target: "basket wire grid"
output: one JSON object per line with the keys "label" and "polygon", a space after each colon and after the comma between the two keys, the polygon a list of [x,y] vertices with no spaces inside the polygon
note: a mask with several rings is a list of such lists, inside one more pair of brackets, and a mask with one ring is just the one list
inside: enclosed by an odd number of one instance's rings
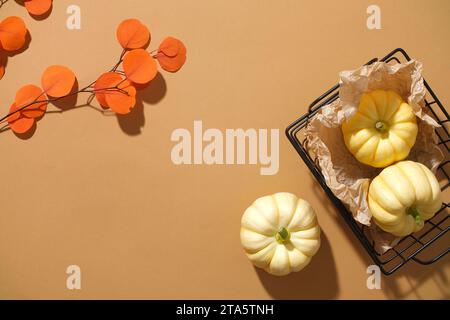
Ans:
{"label": "basket wire grid", "polygon": [[[374,241],[371,237],[367,226],[361,224],[356,221],[343,203],[336,197],[326,184],[315,156],[308,153],[306,142],[303,132],[309,121],[321,108],[338,99],[339,83],[328,90],[310,104],[307,113],[298,119],[286,128],[286,135],[294,147],[353,232],[376,264],[385,275],[390,275],[411,260],[423,265],[429,265],[444,257],[449,251],[449,238],[447,232],[450,227],[448,208],[450,204],[445,201],[440,209],[433,218],[425,222],[424,228],[420,231],[400,239],[394,247],[383,253],[376,250]],[[441,149],[445,156],[444,160],[439,166],[436,173],[441,184],[441,189],[444,190],[450,186],[450,178],[445,166],[450,162],[449,158],[450,152],[448,144],[450,140],[449,129],[450,117],[440,101],[427,82],[424,79],[424,85],[426,89],[425,106],[429,111],[430,115],[442,126],[435,130]],[[411,60],[407,53],[401,48],[397,48],[380,60],[389,63],[394,62],[398,63]],[[375,58],[366,64],[371,64],[379,60]]]}

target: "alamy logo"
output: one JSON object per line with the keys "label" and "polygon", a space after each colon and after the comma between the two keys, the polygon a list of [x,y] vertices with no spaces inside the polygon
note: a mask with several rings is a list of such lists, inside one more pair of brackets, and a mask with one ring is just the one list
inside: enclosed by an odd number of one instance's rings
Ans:
{"label": "alamy logo", "polygon": [[66,21],[66,28],[70,30],[81,29],[81,10],[79,6],[77,5],[71,5],[69,6],[68,6],[66,11],[69,15]]}
{"label": "alamy logo", "polygon": [[81,270],[79,266],[77,265],[69,265],[66,270],[66,273],[69,275],[66,280],[66,285],[67,289],[72,290],[76,289],[79,290],[81,289]]}
{"label": "alamy logo", "polygon": [[367,14],[369,14],[369,15],[366,22],[367,28],[370,30],[377,29],[381,29],[381,10],[379,6],[377,5],[369,5],[367,8]]}
{"label": "alamy logo", "polygon": [[192,164],[196,165],[205,164],[209,165],[236,164],[242,165],[247,163],[253,165],[260,164],[260,175],[273,175],[277,173],[279,168],[279,130],[277,129],[226,129],[224,134],[220,129],[210,128],[203,131],[203,125],[202,121],[194,121],[192,134],[188,129],[183,128],[175,129],[171,135],[171,141],[177,142],[171,152],[171,159],[174,164],[179,165],[188,165]]}
{"label": "alamy logo", "polygon": [[376,265],[369,265],[366,272],[370,275],[367,279],[366,284],[368,289],[370,290],[377,289],[381,289],[381,274],[380,267]]}

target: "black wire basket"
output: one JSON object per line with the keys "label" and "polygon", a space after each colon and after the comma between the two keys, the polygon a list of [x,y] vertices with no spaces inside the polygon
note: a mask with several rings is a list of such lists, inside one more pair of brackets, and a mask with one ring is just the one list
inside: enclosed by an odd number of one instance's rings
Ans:
{"label": "black wire basket", "polygon": [[[394,247],[383,253],[376,250],[374,241],[371,237],[367,226],[361,224],[356,221],[346,207],[333,193],[328,187],[317,163],[317,159],[308,153],[305,141],[304,131],[310,119],[323,107],[338,99],[339,91],[338,84],[328,90],[310,104],[308,112],[294,122],[286,128],[286,135],[296,150],[338,210],[340,214],[376,264],[385,275],[390,275],[411,260],[423,265],[429,265],[444,257],[449,251],[449,238],[447,232],[450,227],[450,222],[448,210],[449,203],[444,201],[443,206],[433,218],[425,222],[424,228],[420,231],[403,238]],[[426,89],[425,106],[429,109],[430,115],[442,126],[435,131],[446,160],[441,163],[437,170],[437,176],[443,190],[450,186],[450,178],[445,168],[449,162],[449,149],[448,144],[450,140],[449,131],[450,119],[449,115],[428,83],[424,79],[424,85]],[[394,50],[380,60],[387,63],[399,63],[412,60],[403,49],[399,48]],[[371,64],[379,60],[375,58],[366,64]]]}

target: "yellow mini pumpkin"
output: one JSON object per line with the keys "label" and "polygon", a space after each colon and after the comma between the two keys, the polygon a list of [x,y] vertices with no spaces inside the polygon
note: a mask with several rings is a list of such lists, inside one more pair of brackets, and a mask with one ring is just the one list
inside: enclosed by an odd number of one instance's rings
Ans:
{"label": "yellow mini pumpkin", "polygon": [[346,147],[358,161],[371,166],[379,168],[385,167],[395,162],[405,159],[408,155],[416,140],[418,129],[416,121],[416,117],[411,106],[402,100],[398,94],[392,91],[376,90],[362,95],[357,111],[353,116],[342,123],[342,131]]}
{"label": "yellow mini pumpkin", "polygon": [[308,265],[312,257],[320,247],[320,231],[314,210],[307,201],[297,198],[294,194],[282,192],[259,198],[246,210],[242,217],[240,234],[241,242],[249,259],[258,267],[274,275],[283,275],[301,270]]}
{"label": "yellow mini pumpkin", "polygon": [[371,183],[369,188],[368,203],[375,222],[381,229],[397,236],[405,236],[420,230],[424,225],[424,221],[432,218],[441,207],[442,203],[440,186],[435,176],[427,167],[420,163],[411,161],[401,161],[384,169]]}

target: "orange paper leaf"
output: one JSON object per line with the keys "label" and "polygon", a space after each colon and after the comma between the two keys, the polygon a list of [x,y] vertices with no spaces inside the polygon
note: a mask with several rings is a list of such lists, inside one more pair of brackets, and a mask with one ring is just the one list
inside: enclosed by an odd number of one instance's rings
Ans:
{"label": "orange paper leaf", "polygon": [[21,113],[24,116],[30,118],[38,118],[43,116],[45,112],[47,107],[47,101],[36,103],[32,102],[46,100],[42,89],[34,85],[30,84],[24,86],[17,91],[15,98],[15,105],[17,109],[21,108],[27,105],[31,104],[31,105],[22,110]]}
{"label": "orange paper leaf", "polygon": [[147,27],[140,22],[139,20],[135,19],[128,19],[121,22],[117,29],[116,35],[119,42],[124,49],[136,49],[145,47],[149,43],[150,39],[150,33]]}
{"label": "orange paper leaf", "polygon": [[13,16],[4,19],[0,24],[0,43],[2,48],[7,51],[15,51],[21,49],[24,45],[26,41],[26,37],[27,31],[25,24],[21,18]]}
{"label": "orange paper leaf", "polygon": [[54,97],[62,97],[68,95],[74,87],[76,80],[75,74],[68,68],[63,66],[55,65],[47,68],[44,72],[41,78],[41,83],[45,93],[49,96]]}
{"label": "orange paper leaf", "polygon": [[114,91],[107,91],[105,94],[105,99],[108,106],[115,112],[119,114],[125,114],[129,113],[134,106],[136,102],[136,89],[131,85],[130,81],[126,80],[121,80],[113,83],[114,86],[118,85],[118,87],[121,91],[116,90]]}
{"label": "orange paper leaf", "polygon": [[150,82],[156,76],[157,72],[157,66],[155,61],[147,51],[143,49],[138,49],[128,52],[125,56],[123,62],[123,67],[125,74],[128,79],[134,83],[140,84],[144,84]]}
{"label": "orange paper leaf", "polygon": [[15,132],[15,133],[22,134],[30,130],[33,126],[35,122],[34,118],[31,118],[21,117],[18,119],[11,123],[9,123],[11,130]]}
{"label": "orange paper leaf", "polygon": [[158,49],[167,56],[172,57],[174,57],[180,53],[181,51],[185,50],[184,44],[179,40],[173,37],[166,37],[161,43]]}
{"label": "orange paper leaf", "polygon": [[25,0],[24,3],[25,7],[30,14],[32,15],[39,16],[43,15],[49,11],[52,6],[52,0]]}
{"label": "orange paper leaf", "polygon": [[129,81],[125,79],[117,72],[108,72],[101,75],[97,80],[94,86],[95,94],[98,101],[103,108],[111,108],[115,112],[121,114],[128,114],[134,106],[136,101],[135,98],[136,90]]}
{"label": "orange paper leaf", "polygon": [[171,72],[177,72],[184,64],[186,60],[186,54],[187,50],[183,43],[179,40],[172,37],[168,37],[161,43],[156,57],[161,67],[165,70]]}
{"label": "orange paper leaf", "polygon": [[186,60],[186,55],[178,55],[174,57],[169,57],[163,54],[157,54],[157,59],[161,67],[165,70],[169,72],[177,72],[184,64]]}
{"label": "orange paper leaf", "polygon": [[[16,112],[8,117],[7,120],[10,123],[20,118],[21,116],[20,112]],[[13,103],[10,107],[9,113],[16,111],[19,108],[17,108],[15,103]]]}
{"label": "orange paper leaf", "polygon": [[95,94],[97,100],[102,107],[106,109],[109,108],[106,101],[105,96],[106,91],[102,91],[102,89],[104,89],[113,88],[115,84],[121,81],[122,80],[122,76],[118,73],[114,72],[109,72],[102,74],[96,81],[94,86]]}
{"label": "orange paper leaf", "polygon": [[[13,132],[20,134],[22,134],[28,131],[32,128],[35,123],[35,119],[33,118],[29,118],[25,117],[19,112],[18,112],[8,117],[8,122],[10,127]],[[15,111],[21,107],[17,107],[15,103],[13,104],[12,104],[9,111],[10,113]]]}

